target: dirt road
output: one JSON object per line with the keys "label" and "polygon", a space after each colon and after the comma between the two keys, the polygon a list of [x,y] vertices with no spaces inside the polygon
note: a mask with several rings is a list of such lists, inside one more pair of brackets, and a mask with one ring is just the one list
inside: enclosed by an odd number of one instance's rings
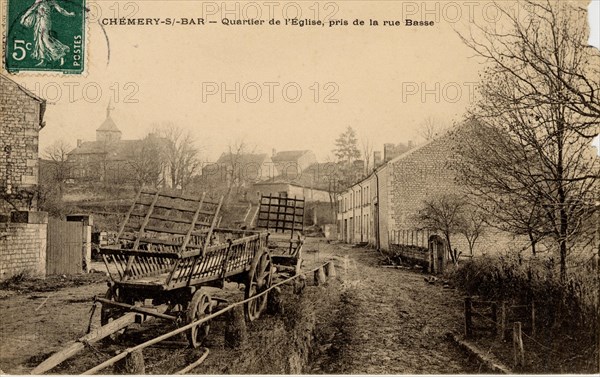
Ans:
{"label": "dirt road", "polygon": [[[462,325],[461,298],[455,291],[426,283],[422,274],[415,270],[389,269],[378,267],[379,254],[374,250],[339,244],[327,244],[321,240],[309,239],[305,248],[305,267],[309,268],[330,260],[336,260],[339,282],[326,288],[330,302],[317,313],[317,333],[314,337],[314,354],[309,364],[303,368],[304,373],[358,374],[435,373],[477,373],[477,365],[467,359],[444,335],[449,331],[460,331]],[[7,373],[26,373],[50,354],[85,333],[92,297],[104,293],[107,286],[99,281],[84,285],[46,292],[14,293],[0,300],[0,369]],[[101,348],[88,352],[87,356],[74,358],[72,364],[60,369],[65,373],[78,373],[98,363],[115,351]],[[220,350],[222,335],[217,329],[208,340],[214,357],[230,358],[227,350]],[[157,347],[147,353],[147,364],[155,364],[173,353],[173,349]],[[146,336],[156,336],[168,329],[160,326]],[[152,368],[151,373],[169,373],[171,369]],[[142,342],[132,335],[130,346]],[[230,287],[232,292],[241,295],[237,287]],[[193,373],[206,373],[201,366]],[[272,320],[268,317],[258,322]]]}
{"label": "dirt road", "polygon": [[0,369],[7,373],[16,374],[28,374],[32,366],[43,360],[43,356],[58,350],[68,342],[76,339],[85,334],[92,300],[95,295],[103,295],[106,291],[107,287],[105,283],[98,282],[81,286],[65,288],[46,292],[37,292],[17,293],[0,300],[0,360]]}
{"label": "dirt road", "polygon": [[325,254],[330,253],[344,262],[340,265],[345,266],[339,274],[342,279],[342,291],[336,326],[338,330],[326,355],[317,360],[312,373],[351,374],[397,374],[478,373],[478,367],[445,338],[448,331],[460,331],[462,323],[462,299],[454,290],[444,289],[439,285],[431,285],[424,281],[425,276],[416,270],[390,269],[378,267],[379,254],[374,250],[350,247],[346,245],[325,245],[320,251]]}

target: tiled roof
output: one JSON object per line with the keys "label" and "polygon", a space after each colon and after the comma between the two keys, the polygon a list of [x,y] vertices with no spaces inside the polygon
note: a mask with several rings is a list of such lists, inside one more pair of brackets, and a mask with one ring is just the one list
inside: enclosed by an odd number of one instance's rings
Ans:
{"label": "tiled roof", "polygon": [[296,161],[305,154],[309,152],[309,150],[295,150],[293,151],[282,151],[275,154],[276,155],[272,157],[273,162],[294,161]]}
{"label": "tiled roof", "polygon": [[143,140],[120,140],[118,141],[107,142],[101,141],[95,141],[83,142],[80,146],[69,152],[69,155],[102,155],[106,154],[106,158],[110,160],[122,160],[130,158],[135,151],[137,147]]}
{"label": "tiled roof", "polygon": [[120,131],[110,116],[109,114],[102,124],[97,130],[98,131],[103,131],[120,132]]}
{"label": "tiled roof", "polygon": [[[267,160],[268,156],[267,154],[243,154],[238,156],[233,157],[236,161],[236,163],[241,165],[248,164],[252,164],[261,165]],[[223,153],[217,161],[216,164],[230,164],[232,157],[230,153]]]}

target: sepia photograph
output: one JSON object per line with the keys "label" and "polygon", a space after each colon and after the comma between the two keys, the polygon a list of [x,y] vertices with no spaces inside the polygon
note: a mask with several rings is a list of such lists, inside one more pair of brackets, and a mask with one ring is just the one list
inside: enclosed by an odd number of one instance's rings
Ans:
{"label": "sepia photograph", "polygon": [[0,0],[0,375],[206,375],[509,375],[600,374],[600,0]]}

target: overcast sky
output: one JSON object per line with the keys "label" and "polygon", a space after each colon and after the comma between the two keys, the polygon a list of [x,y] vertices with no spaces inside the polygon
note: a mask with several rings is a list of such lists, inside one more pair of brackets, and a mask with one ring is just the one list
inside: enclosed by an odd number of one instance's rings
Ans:
{"label": "overcast sky", "polygon": [[[96,23],[89,23],[87,47],[88,58],[87,77],[54,78],[50,77],[16,78],[18,82],[49,99],[45,118],[46,126],[40,135],[40,151],[59,138],[75,145],[77,139],[94,140],[96,128],[103,122],[109,100],[113,101],[112,117],[127,139],[141,138],[156,124],[171,122],[194,133],[207,160],[215,160],[230,142],[243,140],[258,151],[312,149],[323,162],[330,156],[336,136],[348,126],[352,126],[361,138],[368,137],[378,151],[385,142],[418,141],[417,126],[429,115],[447,124],[460,119],[469,103],[469,98],[481,67],[453,30],[466,28],[468,7],[461,3],[463,17],[456,23],[447,21],[455,15],[445,4],[427,1],[409,3],[418,8],[427,2],[434,12],[422,18],[423,9],[414,10],[401,2],[383,1],[337,2],[325,9],[326,2],[320,2],[321,18],[338,8],[332,19],[343,19],[351,23],[355,18],[379,20],[380,26],[312,27],[286,26],[224,26],[220,20],[226,15],[221,12],[207,18],[219,22],[205,26],[105,26],[104,30]],[[114,17],[115,4],[119,5],[120,17],[136,11],[134,18],[202,17],[203,1],[136,1],[137,8],[124,9],[126,2],[103,1],[100,8],[94,3],[93,10],[101,9],[102,17]],[[216,90],[211,82],[234,90],[236,81],[240,84],[241,100],[236,104],[234,94],[228,94],[223,104],[220,93],[206,96],[208,90]],[[409,12],[417,13],[410,18],[438,20],[434,26],[410,27],[403,25]],[[306,18],[313,18],[313,1],[296,1]],[[281,90],[288,83],[288,101],[295,97],[295,86],[303,90],[297,103],[289,103]],[[402,26],[381,26],[384,20],[401,21]],[[256,86],[256,82],[263,93],[257,103],[250,103],[256,95]],[[263,12],[262,19],[267,20],[269,8],[257,1]],[[283,20],[281,2],[274,10],[277,18]],[[482,7],[475,7],[472,13],[481,20]],[[315,104],[315,83],[319,83],[319,99]],[[325,103],[325,96],[336,92],[330,97],[338,103]],[[274,90],[273,104],[269,98],[269,84]],[[432,90],[422,102],[422,89]],[[73,87],[74,101],[70,97],[69,86]],[[244,85],[250,97],[244,99]],[[87,100],[82,92],[87,84]],[[102,90],[101,96],[95,95],[98,87]],[[287,9],[292,16],[295,9]]]}

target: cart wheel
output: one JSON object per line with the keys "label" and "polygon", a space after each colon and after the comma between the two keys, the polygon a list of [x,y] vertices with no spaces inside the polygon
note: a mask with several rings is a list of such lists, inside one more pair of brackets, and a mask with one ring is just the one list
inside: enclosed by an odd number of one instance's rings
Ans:
{"label": "cart wheel", "polygon": [[[245,300],[267,290],[271,286],[272,278],[272,266],[270,254],[267,250],[263,250],[262,253],[257,253],[257,255],[254,259],[251,266],[245,291]],[[248,321],[253,321],[258,318],[267,305],[268,293],[245,304],[245,313]]]}
{"label": "cart wheel", "polygon": [[[189,305],[186,313],[187,317],[187,322],[188,324],[198,320],[211,314],[212,310],[212,300],[209,294],[203,289],[201,288],[195,292]],[[199,347],[207,336],[210,328],[210,321],[209,321],[193,327],[187,333],[187,338],[193,348]]]}
{"label": "cart wheel", "polygon": [[[122,316],[126,312],[122,309],[106,305],[103,304],[101,307],[101,325],[103,326]],[[118,289],[109,288],[104,296],[108,300],[118,302],[124,302],[123,298],[119,296]],[[110,335],[109,338],[114,341],[118,339],[118,336],[123,334],[126,329],[122,329]]]}

